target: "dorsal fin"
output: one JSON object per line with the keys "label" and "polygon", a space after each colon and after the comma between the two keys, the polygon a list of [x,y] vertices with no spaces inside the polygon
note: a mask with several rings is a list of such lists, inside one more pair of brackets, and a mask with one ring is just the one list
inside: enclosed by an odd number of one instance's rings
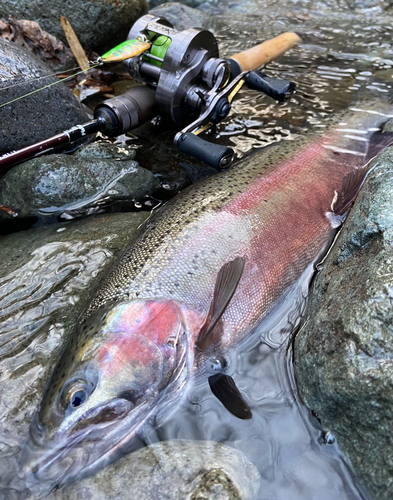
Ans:
{"label": "dorsal fin", "polygon": [[213,297],[206,320],[198,336],[196,343],[199,348],[204,350],[211,345],[218,343],[222,336],[222,329],[220,326],[219,321],[226,309],[235,292],[243,272],[245,263],[245,259],[241,257],[238,257],[222,266],[217,276]]}

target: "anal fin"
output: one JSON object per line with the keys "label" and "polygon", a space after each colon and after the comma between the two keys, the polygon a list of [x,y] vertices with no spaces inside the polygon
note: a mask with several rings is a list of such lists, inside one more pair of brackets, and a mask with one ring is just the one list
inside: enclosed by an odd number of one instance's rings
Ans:
{"label": "anal fin", "polygon": [[229,375],[220,373],[209,377],[208,381],[212,392],[216,397],[225,407],[231,413],[238,418],[244,420],[252,418],[252,413],[248,405],[241,394],[234,381]]}
{"label": "anal fin", "polygon": [[212,301],[210,307],[206,320],[199,333],[196,343],[199,349],[204,350],[213,345],[217,345],[222,337],[223,331],[219,321],[230,302],[235,292],[243,272],[245,263],[245,259],[237,256],[234,260],[227,263],[218,272]]}

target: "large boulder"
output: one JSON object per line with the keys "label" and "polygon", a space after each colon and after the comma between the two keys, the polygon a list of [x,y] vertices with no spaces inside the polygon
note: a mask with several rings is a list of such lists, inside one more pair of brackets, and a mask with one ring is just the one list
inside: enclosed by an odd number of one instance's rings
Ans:
{"label": "large boulder", "polygon": [[81,2],[73,0],[54,0],[45,3],[35,0],[0,0],[0,12],[3,19],[12,14],[18,19],[28,19],[38,22],[42,28],[65,42],[65,35],[60,23],[60,17],[64,16],[68,19],[82,44],[99,51],[103,51],[113,47],[126,39],[128,31],[135,21],[147,12],[147,5],[146,0],[85,0]]}
{"label": "large boulder", "polygon": [[[88,121],[88,117],[81,105],[64,83],[59,83],[38,92],[1,107],[0,134],[0,154],[27,146],[56,134],[73,126]],[[30,53],[13,43],[0,38],[0,84],[1,96],[0,105],[16,99],[41,88],[46,85],[58,81],[56,76],[39,60]]]}
{"label": "large boulder", "polygon": [[102,141],[85,146],[72,155],[56,154],[35,158],[14,167],[7,172],[0,180],[0,202],[18,213],[19,217],[69,216],[82,215],[95,210],[104,204],[116,202],[142,202],[160,188],[160,182],[152,172],[141,167],[134,160],[135,150],[128,145],[118,146],[106,141]]}
{"label": "large boulder", "polygon": [[392,469],[393,462],[393,240],[393,148],[389,148],[374,160],[374,166],[335,244],[316,278],[304,325],[295,340],[295,358],[298,387],[307,406],[316,412],[325,427],[336,435],[340,448],[348,454],[357,473],[366,486],[374,500],[388,500],[392,499],[393,483]]}
{"label": "large boulder", "polygon": [[210,21],[210,16],[206,13],[178,2],[166,2],[159,5],[148,13],[163,17],[169,20],[176,29],[180,31],[195,27],[200,27],[208,29],[208,25]]}

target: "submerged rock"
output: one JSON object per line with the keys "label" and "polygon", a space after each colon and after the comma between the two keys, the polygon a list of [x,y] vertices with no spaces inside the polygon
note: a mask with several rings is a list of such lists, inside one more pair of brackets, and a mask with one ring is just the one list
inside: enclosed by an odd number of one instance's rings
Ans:
{"label": "submerged rock", "polygon": [[133,23],[140,17],[147,12],[147,5],[146,0],[117,0],[116,2],[104,0],[94,0],[74,1],[52,0],[49,4],[34,0],[0,0],[0,10],[2,17],[6,19],[11,13],[18,19],[27,19],[37,21],[43,29],[66,42],[64,32],[60,23],[60,16],[65,16],[71,24],[81,43],[96,50],[103,50],[111,48],[125,40],[128,32]]}
{"label": "submerged rock", "polygon": [[141,201],[158,189],[160,183],[153,173],[139,166],[139,164],[131,159],[135,156],[135,150],[128,146],[119,146],[104,142],[97,142],[84,147],[78,152],[72,155],[58,154],[35,158],[12,168],[0,180],[0,202],[16,211],[19,217],[44,216],[62,215],[66,217],[89,213],[93,209],[117,201]]}
{"label": "submerged rock", "polygon": [[[59,83],[1,108],[0,133],[0,154],[27,146],[47,138],[80,123],[88,122],[88,117],[81,105],[65,84]],[[3,40],[0,36],[0,76],[1,104],[8,102],[58,80],[56,76],[37,58],[16,44]],[[0,13],[2,11],[0,0]]]}
{"label": "submerged rock", "polygon": [[162,442],[143,448],[119,460],[102,471],[94,477],[86,478],[73,485],[48,497],[51,500],[72,500],[78,497],[84,500],[106,500],[128,498],[131,491],[132,497],[142,500],[246,500],[254,498],[259,488],[260,476],[255,466],[240,451],[222,444],[208,441],[173,440],[175,441]]}
{"label": "submerged rock", "polygon": [[32,416],[41,398],[44,386],[67,339],[67,333],[71,331],[90,296],[99,285],[111,264],[130,240],[140,224],[148,217],[148,212],[102,215],[24,231],[1,237],[2,257],[0,263],[0,434],[0,499],[22,498],[19,493],[25,486],[19,483],[15,470],[17,454],[26,439]]}
{"label": "submerged rock", "polygon": [[349,456],[360,479],[366,486],[374,500],[388,500],[392,498],[393,484],[392,468],[393,460],[393,276],[393,148],[389,148],[373,161],[375,168],[370,174],[338,238],[315,281],[304,326],[295,340],[295,362],[299,391],[307,406],[317,413],[324,426],[335,434],[339,445]]}

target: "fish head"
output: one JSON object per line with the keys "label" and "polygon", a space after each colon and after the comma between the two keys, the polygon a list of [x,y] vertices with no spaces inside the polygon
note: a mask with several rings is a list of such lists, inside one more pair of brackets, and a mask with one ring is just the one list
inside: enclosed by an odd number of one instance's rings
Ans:
{"label": "fish head", "polygon": [[114,305],[98,311],[82,322],[68,344],[49,381],[39,409],[32,422],[28,441],[22,450],[19,461],[20,476],[26,478],[27,486],[33,488],[36,483],[47,483],[50,489],[95,472],[123,454],[125,448],[146,420],[154,416],[163,398],[177,393],[186,380],[190,365],[186,326],[181,309],[177,303],[166,300],[138,300]]}

